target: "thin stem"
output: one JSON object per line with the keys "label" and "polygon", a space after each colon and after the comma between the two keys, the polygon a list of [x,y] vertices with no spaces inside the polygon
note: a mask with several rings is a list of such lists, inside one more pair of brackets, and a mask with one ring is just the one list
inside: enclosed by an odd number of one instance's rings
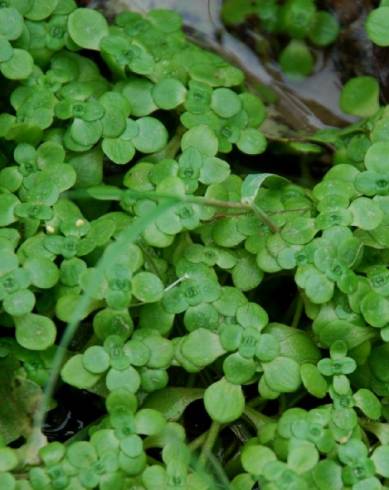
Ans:
{"label": "thin stem", "polygon": [[217,439],[221,427],[219,423],[215,421],[213,421],[209,430],[201,451],[199,458],[199,463],[201,466],[205,465],[206,461],[209,457],[212,452],[213,447]]}
{"label": "thin stem", "polygon": [[188,379],[186,385],[189,389],[190,388],[194,387],[197,376],[197,374],[195,373],[191,373],[188,377]]}
{"label": "thin stem", "polygon": [[192,451],[195,451],[203,445],[207,437],[209,431],[206,431],[203,433],[188,444],[188,448]]}
{"label": "thin stem", "polygon": [[[301,392],[299,393],[298,393],[286,400],[286,407],[284,408],[289,408],[297,406],[300,400],[304,397],[306,393],[305,392]],[[281,412],[280,410],[280,414],[282,414],[284,410]]]}
{"label": "thin stem", "polygon": [[258,397],[254,398],[247,403],[246,404],[247,406],[251,408],[256,409],[261,406],[264,402],[264,401],[259,395]]}
{"label": "thin stem", "polygon": [[188,279],[189,277],[189,275],[188,274],[184,274],[184,275],[180,277],[175,281],[169,285],[164,289],[164,293],[165,293],[172,289],[178,285],[182,282]]}
{"label": "thin stem", "polygon": [[301,295],[298,295],[297,300],[296,308],[294,314],[291,325],[293,328],[297,328],[299,324],[303,311],[304,303],[302,298]]}
{"label": "thin stem", "polygon": [[[87,312],[92,298],[98,285],[89,283],[87,289],[81,297],[66,328],[59,344],[57,347],[48,381],[45,387],[44,392],[33,418],[33,425],[31,433],[27,441],[25,457],[26,462],[36,460],[37,454],[42,442],[42,429],[49,409],[50,401],[53,396],[59,375],[68,347],[76,332],[81,320]],[[146,228],[174,205],[174,201],[170,200],[158,206],[158,207],[141,219],[139,219],[130,225],[121,232],[116,241],[107,247],[103,256],[96,267],[99,271],[104,270],[125,250],[129,243],[134,242]]]}
{"label": "thin stem", "polygon": [[177,129],[175,134],[170,141],[165,149],[164,149],[162,153],[164,158],[169,159],[167,158],[173,159],[175,158],[180,148],[181,144],[182,137],[185,131],[185,129],[183,126],[179,126]]}
{"label": "thin stem", "polygon": [[127,193],[131,196],[143,198],[158,199],[177,199],[177,202],[184,202],[201,205],[220,208],[246,210],[254,212],[262,222],[268,226],[273,232],[277,232],[278,228],[272,221],[265,211],[257,206],[252,206],[249,204],[238,201],[227,201],[204,197],[202,196],[192,196],[188,195],[180,196],[174,196],[151,191],[147,192],[128,190]]}
{"label": "thin stem", "polygon": [[186,129],[182,126],[178,126],[177,130],[164,149],[156,153],[147,156],[147,161],[156,162],[160,161],[164,159],[174,159],[180,149],[182,137]]}
{"label": "thin stem", "polygon": [[255,426],[257,430],[259,430],[268,423],[273,421],[271,417],[268,416],[263,414],[250,406],[246,406],[244,412],[245,417],[250,420],[251,423]]}
{"label": "thin stem", "polygon": [[248,212],[252,212],[275,233],[279,231],[278,227],[270,218],[268,214],[257,205],[253,206],[250,204],[237,201],[227,201],[200,196],[188,195],[174,195],[152,191],[138,191],[130,189],[124,190],[111,186],[107,186],[107,192],[105,192],[105,186],[97,186],[86,189],[81,189],[65,193],[68,198],[73,199],[84,199],[113,200],[120,201],[121,197],[128,196],[134,199],[144,199],[159,200],[168,199],[180,203],[188,203],[212,207],[230,209],[245,210]]}
{"label": "thin stem", "polygon": [[273,233],[277,233],[279,231],[279,227],[273,223],[268,215],[261,209],[257,206],[253,205],[252,209],[254,213],[262,222],[268,226]]}
{"label": "thin stem", "polygon": [[138,245],[140,248],[143,254],[148,265],[154,274],[156,274],[162,281],[162,275],[150,253],[146,250],[148,249],[141,244],[139,242]]}
{"label": "thin stem", "polygon": [[[215,476],[218,478],[220,484],[223,485],[222,489],[226,490],[230,489],[230,483],[228,478],[221,464],[214,454],[210,453],[209,454],[209,460],[213,468]],[[220,488],[219,484],[218,487]]]}
{"label": "thin stem", "polygon": [[268,214],[272,216],[275,215],[280,215],[293,212],[302,212],[309,211],[312,209],[309,207],[302,207],[304,208],[286,209],[278,211],[270,211]]}

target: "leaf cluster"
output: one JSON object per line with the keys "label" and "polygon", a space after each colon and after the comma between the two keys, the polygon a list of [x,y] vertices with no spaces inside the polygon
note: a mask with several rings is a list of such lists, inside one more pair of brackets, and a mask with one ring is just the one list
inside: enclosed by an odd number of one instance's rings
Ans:
{"label": "leaf cluster", "polygon": [[[276,48],[278,61],[283,72],[291,79],[302,79],[312,74],[315,64],[315,48],[324,48],[334,43],[339,35],[340,27],[336,16],[325,10],[319,9],[315,0],[288,0],[284,2],[277,0],[227,0],[223,2],[222,17],[227,26],[237,26],[248,20],[256,19],[260,29],[258,47],[260,51]],[[270,46],[266,47],[267,43],[263,34],[268,37]]]}
{"label": "leaf cluster", "polygon": [[[349,82],[342,93],[342,107],[366,118],[342,130],[323,129],[310,140],[334,148],[332,163],[322,179],[309,186],[276,174],[236,169],[232,162],[265,153],[269,146],[260,128],[268,113],[261,99],[246,90],[243,73],[221,58],[190,43],[183,32],[181,18],[173,11],[123,12],[110,25],[97,10],[78,8],[72,0],[5,0],[0,9],[0,68],[3,90],[0,120],[0,368],[1,394],[9,392],[5,406],[18,405],[14,415],[0,407],[0,488],[6,490],[96,489],[188,490],[231,488],[235,490],[330,489],[385,490],[389,476],[389,356],[389,139],[388,108],[378,106],[378,87],[369,77]],[[62,401],[53,391],[59,369],[62,383],[96,394],[104,407],[102,416],[64,443],[46,440],[40,429],[47,409]],[[282,19],[282,30],[300,44],[307,37],[320,46],[327,27],[315,32],[316,19],[333,22],[311,2],[293,0],[283,3],[265,2]],[[184,411],[197,400],[212,423],[208,431],[191,440]],[[285,284],[293,284],[289,311],[281,311],[281,298],[291,293]],[[235,435],[228,448],[222,436],[228,430]],[[220,461],[212,455],[213,445],[219,449]]]}

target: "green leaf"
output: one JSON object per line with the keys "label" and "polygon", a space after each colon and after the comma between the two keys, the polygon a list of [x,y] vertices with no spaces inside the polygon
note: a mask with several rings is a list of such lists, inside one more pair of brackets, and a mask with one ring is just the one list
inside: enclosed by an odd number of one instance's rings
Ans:
{"label": "green leaf", "polygon": [[69,15],[68,22],[68,32],[74,42],[82,48],[86,49],[99,50],[101,40],[109,34],[107,21],[100,13],[95,10],[83,8],[78,8]]}
{"label": "green leaf", "polygon": [[91,443],[86,441],[77,441],[70,445],[67,452],[67,457],[69,461],[74,467],[79,468],[87,468],[96,461],[97,457],[96,451]]}
{"label": "green leaf", "polygon": [[50,260],[43,257],[32,257],[28,258],[24,264],[24,268],[29,272],[32,284],[37,287],[41,289],[49,289],[53,287],[58,281],[59,277],[59,273],[58,269],[55,264]]}
{"label": "green leaf", "polygon": [[307,243],[311,241],[316,234],[317,230],[315,222],[312,218],[300,217],[296,216],[289,219],[287,223],[283,228],[281,232],[281,237],[287,242],[293,245],[302,245]]}
{"label": "green leaf", "polygon": [[280,351],[282,356],[289,357],[295,360],[299,364],[309,363],[313,364],[317,363],[321,355],[317,346],[309,335],[300,329],[289,327],[285,325],[277,323],[270,323],[265,331],[275,337],[279,341]]}
{"label": "green leaf", "polygon": [[165,127],[158,119],[151,117],[144,117],[137,120],[136,123],[138,130],[137,134],[132,141],[137,150],[143,153],[155,153],[161,151],[166,146],[168,139],[168,133]]}
{"label": "green leaf", "polygon": [[377,473],[385,478],[389,477],[389,445],[383,445],[376,448],[372,454],[371,458],[373,462]]}
{"label": "green leaf", "polygon": [[10,315],[15,317],[25,315],[31,312],[35,305],[35,296],[30,290],[26,289],[22,289],[20,290],[8,295],[4,300],[3,303],[4,310]]}
{"label": "green leaf", "polygon": [[83,362],[83,354],[77,354],[68,360],[63,367],[61,371],[61,376],[64,382],[81,389],[86,389],[90,388],[96,384],[100,377],[100,375],[92,373],[85,368]]}
{"label": "green leaf", "polygon": [[187,91],[183,83],[178,80],[174,78],[167,78],[160,81],[153,87],[152,94],[154,100],[156,105],[161,109],[166,110],[171,110],[181,105],[185,100]]}
{"label": "green leaf", "polygon": [[15,455],[15,451],[10,448],[6,447],[1,447],[0,450],[0,470],[1,472],[5,472],[9,471],[13,469],[17,466],[18,462],[18,459],[16,453]]}
{"label": "green leaf", "polygon": [[200,125],[191,129],[190,129],[183,135],[181,143],[181,147],[184,152],[188,148],[192,147],[196,148],[204,155],[212,157],[215,156],[218,150],[218,141],[216,136],[214,132],[208,126]]}
{"label": "green leaf", "polygon": [[31,74],[33,70],[34,64],[33,59],[29,52],[22,49],[14,49],[13,52],[12,57],[5,61],[0,64],[0,70],[4,77],[13,80],[22,80],[28,78]]}
{"label": "green leaf", "polygon": [[152,95],[154,85],[148,80],[140,78],[135,78],[127,81],[122,87],[122,93],[130,105],[131,109],[131,114],[137,117],[146,116],[157,110],[157,106]]}
{"label": "green leaf", "polygon": [[44,19],[50,16],[54,11],[57,5],[58,0],[34,0],[30,9],[24,14],[27,19],[34,21],[39,21]]}
{"label": "green leaf", "polygon": [[260,330],[266,326],[268,322],[268,315],[264,309],[259,305],[255,303],[248,303],[239,307],[236,312],[236,318],[238,322],[242,327],[247,328],[251,327]]}
{"label": "green leaf", "polygon": [[185,337],[182,343],[181,348],[182,355],[189,361],[195,365],[200,369],[212,363],[225,352],[220,342],[218,335],[206,329],[198,328]]}
{"label": "green leaf", "polygon": [[375,477],[370,477],[372,478],[367,478],[363,480],[361,480],[357,483],[353,485],[353,490],[380,490],[383,488],[379,479]]}
{"label": "green leaf", "polygon": [[314,444],[310,442],[296,439],[292,439],[289,444],[288,450],[287,466],[299,474],[302,474],[312,469],[318,463],[319,459],[319,454]]}
{"label": "green leaf", "polygon": [[388,174],[388,164],[389,160],[388,155],[389,146],[388,142],[384,141],[381,141],[371,144],[365,155],[365,164],[367,169],[376,173],[381,174],[381,176]]}
{"label": "green leaf", "polygon": [[339,33],[340,27],[338,22],[335,16],[328,12],[324,11],[320,11],[316,13],[314,22],[312,27],[309,33],[309,38],[311,42],[317,46],[322,47],[328,46],[335,41]]}
{"label": "green leaf", "polygon": [[263,272],[257,265],[255,257],[247,255],[249,256],[244,257],[238,261],[237,265],[233,268],[232,273],[232,278],[234,286],[243,291],[248,291],[257,288],[262,281],[264,274]]}
{"label": "green leaf", "polygon": [[135,416],[135,428],[137,433],[144,435],[149,435],[151,436],[156,435],[162,432],[166,425],[166,420],[164,416],[157,410],[152,409],[148,408],[143,408],[139,410]]}
{"label": "green leaf", "polygon": [[385,383],[389,381],[389,344],[384,344],[373,349],[370,357],[369,358],[369,364],[374,375],[381,381],[385,382]]}
{"label": "green leaf", "polygon": [[306,77],[312,73],[314,66],[314,59],[308,47],[304,41],[296,40],[292,40],[283,50],[280,55],[279,61],[282,71],[290,78],[296,80],[300,80]]}
{"label": "green leaf", "polygon": [[5,194],[0,194],[0,226],[6,226],[16,221],[16,218],[14,214],[15,208],[19,202],[18,198],[13,194],[7,193]]}
{"label": "green leaf", "polygon": [[340,108],[346,113],[362,117],[368,117],[374,115],[379,108],[379,84],[375,78],[368,76],[361,76],[350,79],[343,87],[340,98]]}
{"label": "green leaf", "polygon": [[280,350],[280,345],[278,340],[274,336],[265,333],[260,336],[256,345],[255,354],[258,359],[263,362],[267,362],[271,361],[276,358],[279,354]]}
{"label": "green leaf", "polygon": [[243,467],[246,471],[254,476],[258,476],[263,474],[268,464],[277,460],[275,453],[270,449],[264,446],[256,444],[251,444],[244,447],[241,458]]}
{"label": "green leaf", "polygon": [[237,146],[240,151],[246,154],[251,155],[255,155],[263,153],[267,147],[267,141],[265,137],[261,131],[253,128],[248,128],[242,130],[239,138],[237,142]]}
{"label": "green leaf", "polygon": [[132,434],[127,436],[120,441],[120,447],[124,454],[131,458],[135,458],[139,456],[143,453],[143,442],[141,438],[136,434]]}
{"label": "green leaf", "polygon": [[375,394],[371,391],[364,388],[360,388],[354,395],[355,404],[369,419],[376,420],[380,419],[381,413],[381,405],[380,401]]}
{"label": "green leaf", "polygon": [[158,410],[168,421],[178,421],[187,407],[193,402],[203,397],[204,390],[200,388],[183,388],[169,387],[150,394],[145,400],[142,406],[146,408]]}
{"label": "green leaf", "polygon": [[316,304],[323,304],[329,301],[332,297],[334,293],[334,283],[329,280],[325,275],[313,267],[306,271],[303,283],[299,283],[300,279],[298,279],[296,275],[296,281],[299,285],[305,289],[307,295],[312,302]]}
{"label": "green leaf", "polygon": [[200,171],[199,181],[206,185],[218,184],[223,182],[230,174],[230,167],[228,163],[221,159],[214,157],[209,157],[204,159]]}
{"label": "green leaf", "polygon": [[4,37],[7,40],[15,40],[20,37],[23,31],[24,24],[22,15],[14,8],[0,8],[0,36]]}
{"label": "green leaf", "polygon": [[108,354],[103,347],[96,345],[90,347],[84,352],[82,360],[85,368],[90,372],[94,374],[100,374],[104,372],[109,368],[110,362],[110,358]]}
{"label": "green leaf", "polygon": [[45,350],[54,344],[57,332],[56,327],[52,320],[50,318],[36,314],[30,313],[25,315],[15,318],[16,332],[16,339],[21,346],[31,350]]}
{"label": "green leaf", "polygon": [[287,179],[275,174],[269,173],[262,173],[258,174],[250,174],[246,176],[244,180],[241,188],[241,192],[242,202],[251,205],[257,200],[258,193],[263,185],[271,189],[276,189],[287,183],[288,183]]}
{"label": "green leaf", "polygon": [[242,357],[244,356],[239,352],[230,355],[224,360],[223,365],[223,371],[226,378],[231,383],[239,385],[244,384],[250,382],[253,378],[255,374],[257,369],[257,365],[255,361],[251,358]]}
{"label": "green leaf", "polygon": [[204,404],[207,412],[212,419],[213,420],[219,423],[229,423],[239,418],[242,414],[244,409],[245,401],[241,387],[230,383],[224,378],[223,378],[207,387],[204,394]]}
{"label": "green leaf", "polygon": [[335,461],[328,459],[319,461],[312,471],[312,475],[315,483],[320,490],[343,490],[343,485],[341,468]]}
{"label": "green leaf", "polygon": [[368,323],[372,326],[377,328],[381,328],[385,326],[389,321],[389,300],[374,292],[369,292],[363,299],[360,306],[362,314]]}
{"label": "green leaf", "polygon": [[289,0],[283,5],[282,16],[282,28],[293,38],[304,38],[309,32],[312,27],[315,20],[316,7],[313,0]]}
{"label": "green leaf", "polygon": [[263,365],[264,373],[264,377],[266,382],[272,390],[282,393],[295,392],[301,384],[300,368],[297,362],[292,359],[285,357],[278,357],[270,362]]}
{"label": "green leaf", "polygon": [[98,142],[102,135],[102,125],[100,121],[86,121],[79,118],[75,118],[70,128],[70,133],[72,137],[75,142],[86,147],[93,145]]}
{"label": "green leaf", "polygon": [[164,286],[162,282],[159,277],[152,273],[148,272],[140,272],[133,277],[132,282],[132,291],[135,297],[139,300],[145,303],[151,303],[159,301],[162,298],[164,290]]}
{"label": "green leaf", "polygon": [[351,204],[349,208],[353,215],[353,220],[352,225],[360,228],[366,230],[372,230],[378,227],[384,218],[384,214],[378,204],[372,200],[364,197],[361,197],[354,200]]}
{"label": "green leaf", "polygon": [[328,387],[327,383],[325,379],[320,373],[316,366],[312,364],[303,364],[301,367],[300,372],[303,384],[307,391],[312,395],[318,398],[324,398],[327,393]]}
{"label": "green leaf", "polygon": [[135,147],[131,141],[126,141],[121,138],[104,138],[102,146],[102,149],[105,155],[114,163],[120,165],[124,165],[132,160],[135,154]]}
{"label": "green leaf", "polygon": [[131,366],[130,366],[125,369],[120,370],[116,369],[111,369],[108,373],[106,378],[106,382],[107,388],[111,391],[118,389],[126,389],[132,393],[136,393],[140,385],[140,377],[137,371]]}
{"label": "green leaf", "polygon": [[389,45],[389,34],[387,28],[389,24],[389,6],[382,6],[382,7],[374,9],[370,12],[367,18],[366,23],[366,28],[368,36],[370,40],[379,46],[385,47]]}
{"label": "green leaf", "polygon": [[224,118],[228,118],[234,116],[240,111],[242,107],[242,103],[239,97],[233,90],[225,88],[218,88],[213,91],[211,101],[211,107],[215,113]]}

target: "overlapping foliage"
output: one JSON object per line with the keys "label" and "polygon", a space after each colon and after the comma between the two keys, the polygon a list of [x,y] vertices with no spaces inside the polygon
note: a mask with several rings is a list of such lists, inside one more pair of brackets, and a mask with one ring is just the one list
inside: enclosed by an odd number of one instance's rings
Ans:
{"label": "overlapping foliage", "polygon": [[[301,79],[313,73],[315,64],[315,49],[326,47],[334,43],[339,33],[340,27],[336,16],[325,10],[319,9],[315,0],[226,0],[223,4],[222,13],[223,19],[227,25],[238,26],[248,19],[253,19],[261,27],[257,40],[254,36],[259,51],[274,51],[279,61],[280,66],[287,76],[294,79]],[[266,42],[266,35],[271,40]]]}
{"label": "overlapping foliage", "polygon": [[[371,78],[355,79],[346,86],[341,98],[344,110],[368,118],[343,130],[323,130],[310,139],[316,144],[299,142],[294,150],[319,152],[331,147],[333,159],[322,180],[303,186],[275,173],[231,164],[265,152],[268,142],[259,128],[267,116],[263,101],[245,89],[243,72],[186,40],[178,14],[157,9],[145,15],[124,11],[110,26],[98,11],[77,8],[72,0],[6,0],[0,9],[0,65],[2,88],[0,198],[0,298],[1,302],[0,377],[0,488],[5,490],[84,489],[253,489],[333,489],[374,490],[384,488],[389,474],[389,343],[389,131],[387,108],[378,106],[378,87]],[[57,370],[61,369],[61,382],[99,395],[105,407],[103,415],[67,442],[47,442],[40,431],[47,410],[54,407]],[[212,422],[208,431],[188,442],[183,412],[194,400],[201,400]],[[289,292],[293,283],[293,315],[267,308],[269,294],[281,297]],[[241,420],[246,430],[229,452],[220,434],[228,427],[238,428]],[[302,28],[289,11],[301,8],[300,2],[287,2],[288,33]],[[221,461],[212,455],[212,448],[218,447]]]}

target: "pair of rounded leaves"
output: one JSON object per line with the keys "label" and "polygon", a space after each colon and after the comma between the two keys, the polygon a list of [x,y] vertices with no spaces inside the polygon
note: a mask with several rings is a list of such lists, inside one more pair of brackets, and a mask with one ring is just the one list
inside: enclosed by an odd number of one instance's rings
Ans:
{"label": "pair of rounded leaves", "polygon": [[116,138],[104,138],[102,145],[103,152],[111,161],[117,164],[122,165],[127,163],[133,159],[136,150],[142,153],[149,154],[161,151],[166,145],[168,141],[168,132],[165,126],[157,119],[153,117],[147,116],[135,121],[131,119],[127,120],[126,128],[120,136]]}
{"label": "pair of rounded leaves", "polygon": [[[389,159],[388,155],[389,145],[388,141],[378,141],[371,145],[365,154],[364,163],[367,170],[357,174],[355,178],[354,185],[357,191],[369,196],[387,196],[389,193]],[[370,217],[374,222],[378,221],[379,216]],[[380,205],[376,198],[373,202],[376,207]],[[371,214],[371,204],[370,204],[366,214]]]}
{"label": "pair of rounded leaves", "polygon": [[[193,147],[200,151],[202,155],[212,157],[216,155],[219,149],[219,141],[214,131],[203,123],[188,130],[182,138],[181,147],[183,151],[191,147]],[[266,139],[260,130],[253,128],[246,128],[241,131],[237,144],[238,149],[242,152],[251,155],[256,155],[264,152],[267,146],[267,142]]]}
{"label": "pair of rounded leaves", "polygon": [[32,72],[34,65],[33,59],[30,54],[26,50],[12,47],[9,41],[15,41],[22,35],[24,28],[24,21],[22,16],[19,11],[12,7],[0,8],[0,71],[4,77],[13,80],[20,80],[28,78]]}

